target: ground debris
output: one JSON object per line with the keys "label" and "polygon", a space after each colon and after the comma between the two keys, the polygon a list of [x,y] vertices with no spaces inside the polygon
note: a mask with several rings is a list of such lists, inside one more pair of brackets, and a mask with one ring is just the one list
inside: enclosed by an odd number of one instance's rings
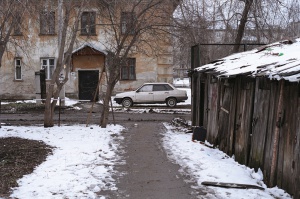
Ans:
{"label": "ground debris", "polygon": [[182,118],[174,118],[171,123],[173,126],[180,127],[190,128],[191,127],[189,123],[189,122]]}

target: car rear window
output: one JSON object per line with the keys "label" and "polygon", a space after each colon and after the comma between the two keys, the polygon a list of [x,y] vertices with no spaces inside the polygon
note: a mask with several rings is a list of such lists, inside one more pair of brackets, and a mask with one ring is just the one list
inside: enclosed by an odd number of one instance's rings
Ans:
{"label": "car rear window", "polygon": [[165,87],[168,89],[166,90],[174,90],[170,85],[166,84],[165,83]]}

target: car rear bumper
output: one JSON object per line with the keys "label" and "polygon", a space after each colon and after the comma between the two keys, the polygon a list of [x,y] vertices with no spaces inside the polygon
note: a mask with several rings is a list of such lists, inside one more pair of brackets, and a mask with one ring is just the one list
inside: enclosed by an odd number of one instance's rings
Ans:
{"label": "car rear bumper", "polygon": [[186,96],[184,97],[177,97],[177,102],[184,102],[189,98]]}

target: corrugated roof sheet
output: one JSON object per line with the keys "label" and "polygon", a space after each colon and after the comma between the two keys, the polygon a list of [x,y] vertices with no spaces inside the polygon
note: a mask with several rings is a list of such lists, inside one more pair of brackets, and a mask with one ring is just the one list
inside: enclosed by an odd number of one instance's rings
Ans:
{"label": "corrugated roof sheet", "polygon": [[234,54],[219,60],[214,61],[213,63],[202,66],[194,69],[199,72],[212,73],[219,77],[228,77],[238,75],[245,75],[254,77],[261,76],[266,76],[271,79],[278,79],[276,80],[284,79],[293,82],[300,82],[300,37],[294,41],[287,40],[280,42],[275,43],[268,45],[249,51],[241,53]]}

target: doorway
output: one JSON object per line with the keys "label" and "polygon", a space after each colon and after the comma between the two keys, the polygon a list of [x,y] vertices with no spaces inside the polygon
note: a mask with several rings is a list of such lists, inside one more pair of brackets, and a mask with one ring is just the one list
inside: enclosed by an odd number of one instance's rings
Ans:
{"label": "doorway", "polygon": [[79,83],[79,100],[88,100],[93,101],[95,93],[96,91],[96,99],[94,100],[98,101],[98,91],[97,87],[99,79],[99,71],[97,70],[88,70],[84,71],[78,71]]}

